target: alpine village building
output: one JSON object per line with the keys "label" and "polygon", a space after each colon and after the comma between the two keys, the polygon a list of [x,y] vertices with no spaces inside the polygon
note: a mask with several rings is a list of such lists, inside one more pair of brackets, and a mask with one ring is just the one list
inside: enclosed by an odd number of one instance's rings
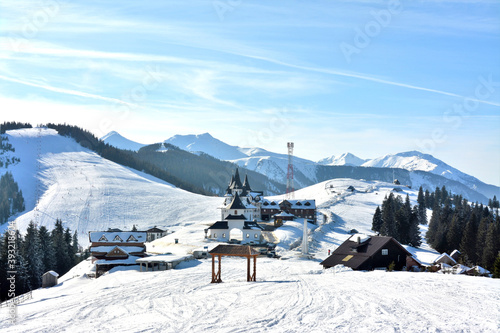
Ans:
{"label": "alpine village building", "polygon": [[252,189],[246,175],[243,184],[241,181],[238,169],[236,169],[235,173],[232,177],[226,190],[222,207],[220,207],[221,213],[221,220],[216,222],[207,229],[207,238],[223,242],[228,242],[233,240],[237,240],[244,244],[253,243],[259,244],[263,241],[262,232],[264,229],[258,222],[267,221],[273,219],[291,220],[295,217],[306,218],[312,223],[316,223],[316,209],[315,200],[288,200],[276,201],[268,200],[263,197],[263,191],[256,191]]}
{"label": "alpine village building", "polygon": [[89,232],[89,238],[91,245],[90,250],[92,258],[92,263],[95,263],[96,273],[96,278],[113,267],[119,266],[136,265],[136,259],[146,256],[146,248],[144,244],[147,239],[147,232],[143,231],[128,232],[118,231],[108,231],[106,232],[99,231],[95,232]]}
{"label": "alpine village building", "polygon": [[337,248],[330,256],[320,264],[325,268],[329,268],[341,264],[356,270],[371,270],[379,268],[387,268],[394,262],[394,270],[402,270],[407,264],[407,260],[411,260],[412,256],[398,241],[391,237],[381,236],[368,236],[360,234],[354,234]]}

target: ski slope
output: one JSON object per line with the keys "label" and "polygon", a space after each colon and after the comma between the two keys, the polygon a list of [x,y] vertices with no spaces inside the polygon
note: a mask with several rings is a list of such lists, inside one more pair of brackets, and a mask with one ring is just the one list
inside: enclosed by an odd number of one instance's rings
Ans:
{"label": "ski slope", "polygon": [[186,332],[498,332],[500,328],[500,283],[488,278],[426,273],[388,272],[381,271],[359,272],[345,270],[322,270],[318,261],[294,259],[284,260],[261,258],[257,259],[257,282],[246,282],[246,260],[239,258],[224,258],[222,264],[222,284],[211,284],[211,260],[184,262],[175,270],[139,273],[136,269],[116,269],[97,279],[89,279],[74,270],[69,272],[65,281],[56,287],[33,291],[33,299],[19,305],[17,309],[17,323],[13,326],[7,319],[7,308],[0,309],[0,330],[7,332]]}
{"label": "ski slope", "polygon": [[[62,219],[64,226],[78,232],[80,244],[85,246],[88,242],[88,231],[114,229],[130,230],[135,225],[140,231],[156,226],[174,231],[183,226],[206,221],[214,221],[218,218],[217,209],[221,199],[194,194],[177,188],[165,182],[143,173],[122,166],[102,158],[95,153],[82,147],[73,140],[59,135],[53,129],[23,129],[7,132],[9,141],[15,148],[15,155],[22,160],[19,164],[10,168],[26,199],[26,211],[16,219],[18,228],[23,232],[31,220],[52,230],[57,218]],[[37,190],[40,200],[36,202]]]}

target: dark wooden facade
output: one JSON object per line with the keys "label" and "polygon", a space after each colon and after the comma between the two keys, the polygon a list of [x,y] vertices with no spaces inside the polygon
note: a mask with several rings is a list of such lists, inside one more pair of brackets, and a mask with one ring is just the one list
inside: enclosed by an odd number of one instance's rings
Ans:
{"label": "dark wooden facade", "polygon": [[386,268],[394,262],[394,270],[401,270],[407,265],[407,257],[412,255],[392,237],[378,236],[372,236],[364,242],[360,242],[356,240],[357,235],[353,235],[350,239],[341,244],[330,256],[320,264],[325,268],[329,268],[339,264],[349,267],[355,270],[372,270],[378,268]]}

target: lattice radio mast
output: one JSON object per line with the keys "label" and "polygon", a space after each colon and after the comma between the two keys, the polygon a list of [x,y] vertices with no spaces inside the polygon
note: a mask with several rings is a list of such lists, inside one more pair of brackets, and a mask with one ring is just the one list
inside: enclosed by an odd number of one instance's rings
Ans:
{"label": "lattice radio mast", "polygon": [[287,179],[286,198],[289,199],[293,199],[294,197],[294,182],[293,161],[293,152],[294,144],[293,142],[289,142],[287,143],[288,151],[288,162]]}

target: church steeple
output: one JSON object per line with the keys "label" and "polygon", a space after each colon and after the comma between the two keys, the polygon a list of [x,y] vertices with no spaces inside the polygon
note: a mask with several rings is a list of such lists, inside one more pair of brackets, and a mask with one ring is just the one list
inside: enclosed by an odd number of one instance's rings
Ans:
{"label": "church steeple", "polygon": [[250,187],[247,175],[245,175],[245,178],[242,186],[244,191],[251,192],[251,187]]}
{"label": "church steeple", "polygon": [[241,179],[240,178],[238,168],[237,168],[235,172],[235,174],[232,178],[232,181],[229,187],[231,189],[242,189]]}

